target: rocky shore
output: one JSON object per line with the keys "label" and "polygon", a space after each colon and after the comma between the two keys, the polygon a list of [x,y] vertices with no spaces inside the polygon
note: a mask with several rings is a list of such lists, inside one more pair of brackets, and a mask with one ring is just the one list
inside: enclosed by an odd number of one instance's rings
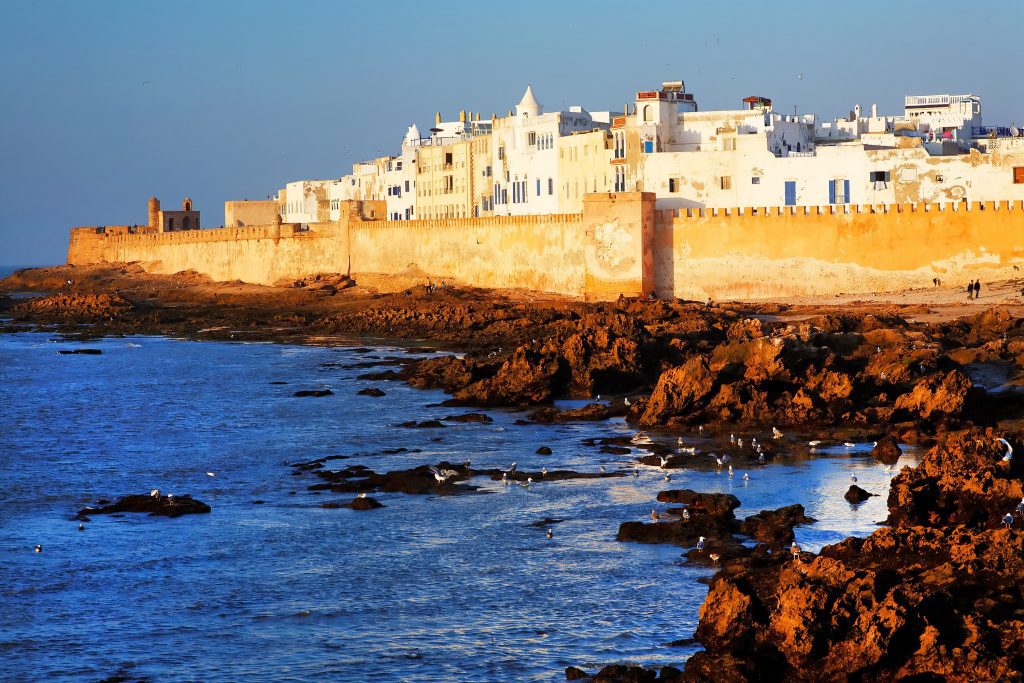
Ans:
{"label": "rocky shore", "polygon": [[[842,306],[732,303],[710,307],[695,302],[626,300],[590,304],[530,294],[419,287],[384,295],[357,286],[269,288],[233,283],[215,284],[193,274],[154,277],[131,265],[84,270],[67,267],[20,272],[0,284],[1,289],[61,292],[34,299],[0,298],[3,331],[42,329],[83,337],[123,334],[176,334],[201,339],[263,339],[294,342],[341,337],[422,338],[463,354],[393,359],[393,369],[368,371],[366,378],[445,390],[450,406],[531,408],[528,420],[539,423],[592,421],[621,415],[638,429],[703,434],[714,443],[744,468],[760,465],[784,453],[812,457],[817,448],[850,440],[877,442],[872,455],[882,463],[895,463],[902,443],[929,449],[918,467],[897,474],[890,492],[888,524],[865,539],[850,539],[811,554],[793,545],[793,526],[812,522],[799,505],[737,519],[738,499],[666,487],[651,504],[660,508],[651,523],[625,522],[618,531],[622,541],[673,543],[684,547],[689,561],[717,566],[694,636],[706,649],[690,658],[683,671],[606,667],[594,680],[1020,680],[1024,665],[1024,573],[1023,454],[1003,460],[1008,447],[1024,451],[1024,320],[1008,308],[974,308],[966,315],[944,314],[933,306],[881,303]],[[469,476],[509,477],[507,472],[446,463],[381,474],[359,466],[330,470],[323,459],[294,465],[320,479],[313,487],[339,492],[472,493]],[[666,469],[696,464],[682,442],[677,450],[651,444],[641,462]],[[585,476],[567,472],[514,472],[513,482]],[[549,404],[561,396],[592,399],[584,408],[564,412]],[[605,453],[630,446],[609,441],[590,444]],[[852,486],[847,495],[852,503],[869,493]],[[480,412],[447,418],[486,421]]]}

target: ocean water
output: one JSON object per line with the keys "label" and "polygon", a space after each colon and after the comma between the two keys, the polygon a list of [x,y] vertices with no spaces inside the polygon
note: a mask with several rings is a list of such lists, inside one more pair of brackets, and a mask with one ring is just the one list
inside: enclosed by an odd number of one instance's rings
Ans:
{"label": "ocean water", "polygon": [[[163,681],[368,681],[562,681],[566,665],[594,668],[612,662],[681,665],[695,649],[664,646],[693,635],[709,569],[685,564],[677,547],[618,543],[614,537],[621,521],[647,519],[664,482],[656,468],[642,468],[642,476],[538,483],[528,489],[475,479],[484,492],[457,496],[374,494],[387,507],[368,512],[320,508],[325,501],[348,502],[351,494],[311,494],[314,475],[294,476],[290,463],[336,454],[353,456],[334,465],[363,464],[379,472],[447,460],[480,466],[587,470],[632,468],[633,456],[601,455],[581,439],[634,433],[622,421],[564,426],[516,426],[521,413],[491,410],[494,424],[454,424],[438,431],[396,428],[398,421],[439,418],[463,411],[438,406],[443,393],[355,379],[363,371],[342,366],[408,354],[401,349],[195,342],[165,338],[113,338],[87,342],[103,355],[57,355],[58,350],[82,345],[44,332],[0,336],[0,680],[94,681],[117,674]],[[706,468],[674,471],[671,487],[733,492],[743,501],[738,516],[801,501],[818,523],[797,529],[798,540],[809,550],[851,535],[867,535],[885,515],[885,493],[892,474],[872,461],[862,444],[809,460],[793,458],[752,470],[749,483]],[[211,514],[168,518],[95,516],[82,533],[69,518],[89,502],[152,490],[191,495],[212,505]],[[863,488],[883,494],[855,508],[842,499],[854,472]],[[293,398],[294,390],[329,386],[336,394],[325,398]],[[532,521],[558,517],[551,541]],[[369,385],[386,390],[383,399],[355,395]],[[401,447],[420,451],[384,456],[382,450]],[[653,434],[653,438],[674,444],[677,433]],[[552,447],[553,456],[534,455],[540,445]]]}

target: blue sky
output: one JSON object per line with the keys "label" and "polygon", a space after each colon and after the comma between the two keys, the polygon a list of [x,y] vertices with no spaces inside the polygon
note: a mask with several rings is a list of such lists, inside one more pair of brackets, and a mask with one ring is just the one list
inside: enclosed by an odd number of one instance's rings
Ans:
{"label": "blue sky", "polygon": [[1024,4],[1010,0],[971,6],[942,0],[927,2],[647,2],[375,2],[53,2],[7,2],[0,51],[0,264],[63,263],[71,225],[145,223],[147,198],[155,193],[168,208],[190,195],[208,227],[221,224],[225,199],[264,198],[290,180],[343,176],[355,161],[396,151],[407,126],[414,121],[428,129],[438,109],[450,120],[461,109],[490,113],[510,110],[529,83],[549,110],[577,103],[594,110],[619,108],[637,92],[680,77],[704,109],[734,108],[746,94],[770,96],[778,110],[812,112],[828,118],[877,102],[881,113],[900,113],[903,94],[970,92],[981,95],[987,124],[1024,123],[1024,97],[1019,90],[1019,36]]}

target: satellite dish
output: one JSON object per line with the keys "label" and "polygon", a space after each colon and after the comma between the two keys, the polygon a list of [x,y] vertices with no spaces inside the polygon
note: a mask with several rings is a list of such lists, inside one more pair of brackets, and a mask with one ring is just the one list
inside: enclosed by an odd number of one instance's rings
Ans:
{"label": "satellite dish", "polygon": [[1014,126],[1011,126],[1010,130],[1013,137],[1020,137],[1020,132],[1018,128]]}

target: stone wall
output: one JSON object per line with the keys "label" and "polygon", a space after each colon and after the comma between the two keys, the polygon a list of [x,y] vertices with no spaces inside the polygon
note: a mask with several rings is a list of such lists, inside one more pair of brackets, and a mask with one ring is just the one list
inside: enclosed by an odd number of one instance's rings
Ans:
{"label": "stone wall", "polygon": [[867,292],[931,286],[933,277],[958,286],[978,276],[984,280],[1013,277],[1012,265],[1024,265],[1024,206],[1021,202],[902,205],[800,207],[730,210],[685,209],[656,211],[653,193],[588,194],[581,214],[410,221],[382,221],[383,202],[344,202],[339,221],[310,224],[305,232],[290,224],[152,234],[105,234],[101,228],[72,229],[68,263],[139,262],[150,272],[169,273],[192,269],[216,279],[271,284],[318,272],[343,272],[383,289],[403,288],[426,279],[493,288],[521,288],[603,300],[646,293],[695,299],[751,299]]}
{"label": "stone wall", "polygon": [[656,212],[654,281],[656,292],[692,299],[749,299],[882,291],[931,286],[936,276],[946,284],[964,285],[973,278],[991,279],[1013,277],[1012,265],[1024,265],[1024,205],[1020,202],[962,202],[937,204],[821,206],[748,209],[682,209]]}
{"label": "stone wall", "polygon": [[275,218],[278,214],[278,202],[274,200],[242,200],[240,201],[229,201],[225,202],[223,227],[228,228],[256,225],[271,225],[275,223]]}

